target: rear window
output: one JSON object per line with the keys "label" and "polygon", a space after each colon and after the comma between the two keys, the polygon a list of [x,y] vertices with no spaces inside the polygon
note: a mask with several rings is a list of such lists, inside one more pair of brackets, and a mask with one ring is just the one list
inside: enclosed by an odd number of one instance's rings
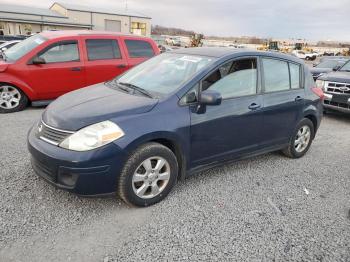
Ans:
{"label": "rear window", "polygon": [[121,55],[118,43],[116,40],[110,39],[88,39],[87,41],[86,39],[86,44],[88,56],[88,61],[101,60],[116,59],[121,58]]}
{"label": "rear window", "polygon": [[279,91],[288,90],[290,89],[289,74],[289,70],[288,63],[284,61],[272,59],[264,58],[262,59],[263,63],[264,72],[265,86],[265,92],[274,92]]}
{"label": "rear window", "polygon": [[125,44],[126,44],[129,55],[131,58],[146,57],[150,57],[154,56],[154,51],[150,43],[145,41],[139,40],[125,40]]}
{"label": "rear window", "polygon": [[292,89],[296,89],[301,88],[301,83],[300,79],[301,79],[300,65],[295,64],[291,63],[289,63],[290,74],[291,86]]}

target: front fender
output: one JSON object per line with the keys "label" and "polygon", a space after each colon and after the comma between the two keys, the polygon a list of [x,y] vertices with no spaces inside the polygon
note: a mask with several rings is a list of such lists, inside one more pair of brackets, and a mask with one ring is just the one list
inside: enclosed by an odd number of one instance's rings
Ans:
{"label": "front fender", "polygon": [[36,100],[38,99],[35,91],[23,81],[16,77],[15,77],[12,75],[5,72],[1,72],[3,73],[0,73],[0,83],[4,83],[12,85],[17,87],[23,91],[31,101]]}

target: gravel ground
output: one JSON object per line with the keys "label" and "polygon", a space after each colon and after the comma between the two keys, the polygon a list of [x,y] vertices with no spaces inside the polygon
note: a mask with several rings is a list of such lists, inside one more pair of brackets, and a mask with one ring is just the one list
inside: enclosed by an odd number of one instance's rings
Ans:
{"label": "gravel ground", "polygon": [[19,113],[0,115],[1,130],[0,145],[0,261],[136,261],[146,260],[153,261],[205,260],[216,261],[350,261],[350,117],[328,115],[324,118],[319,132],[309,153],[303,159],[292,160],[275,153],[269,154],[216,168],[193,176],[180,183],[164,202],[148,208],[129,208],[119,200],[114,198],[94,199],[80,198],[52,187],[37,177],[31,169],[26,144],[26,132],[33,122],[40,117],[43,109],[29,109]]}

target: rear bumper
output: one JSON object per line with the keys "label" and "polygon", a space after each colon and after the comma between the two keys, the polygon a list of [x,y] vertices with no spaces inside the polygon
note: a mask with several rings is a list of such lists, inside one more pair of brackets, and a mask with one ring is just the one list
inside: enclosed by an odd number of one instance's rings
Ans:
{"label": "rear bumper", "polygon": [[31,155],[31,161],[33,169],[37,174],[48,182],[56,187],[76,194],[88,196],[97,195],[103,195],[112,193],[116,191],[117,179],[120,173],[126,159],[126,154],[116,145],[112,143],[95,150],[84,152],[77,152],[68,150],[46,143],[35,136],[33,128],[28,135],[28,148]]}

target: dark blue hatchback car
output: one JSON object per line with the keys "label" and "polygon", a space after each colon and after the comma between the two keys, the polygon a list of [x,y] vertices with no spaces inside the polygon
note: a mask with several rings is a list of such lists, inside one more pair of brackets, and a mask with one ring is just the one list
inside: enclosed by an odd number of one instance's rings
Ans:
{"label": "dark blue hatchback car", "polygon": [[312,75],[301,60],[284,54],[220,48],[192,48],[182,49],[154,57],[113,80],[66,94],[55,101],[44,112],[40,121],[33,126],[28,135],[28,145],[32,158],[32,165],[37,174],[56,186],[80,195],[98,195],[116,192],[128,203],[139,206],[151,205],[163,199],[171,190],[178,179],[183,179],[186,175],[229,161],[277,150],[292,158],[301,157],[307,152],[314,138],[322,117],[322,90],[314,87]]}

